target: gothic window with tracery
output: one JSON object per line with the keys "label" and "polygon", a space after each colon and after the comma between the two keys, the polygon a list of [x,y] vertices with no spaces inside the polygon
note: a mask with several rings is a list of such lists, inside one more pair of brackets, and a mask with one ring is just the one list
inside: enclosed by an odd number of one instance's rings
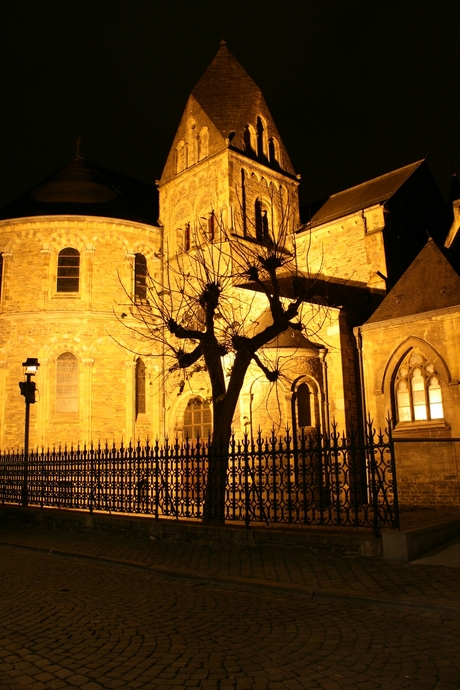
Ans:
{"label": "gothic window with tracery", "polygon": [[395,394],[395,404],[398,422],[414,422],[440,419],[444,417],[441,386],[439,377],[431,361],[419,349],[413,349],[408,354],[397,371],[394,390]]}
{"label": "gothic window with tracery", "polygon": [[80,257],[79,251],[73,248],[68,247],[60,250],[58,257],[57,280],[57,292],[79,292]]}
{"label": "gothic window with tracery", "polygon": [[212,415],[209,403],[200,397],[196,397],[189,400],[184,414],[183,433],[183,437],[191,440],[196,440],[207,441],[212,431]]}
{"label": "gothic window with tracery", "polygon": [[66,352],[58,356],[56,363],[56,387],[55,406],[56,412],[67,413],[74,413],[78,412],[78,362],[76,357],[70,352]]}

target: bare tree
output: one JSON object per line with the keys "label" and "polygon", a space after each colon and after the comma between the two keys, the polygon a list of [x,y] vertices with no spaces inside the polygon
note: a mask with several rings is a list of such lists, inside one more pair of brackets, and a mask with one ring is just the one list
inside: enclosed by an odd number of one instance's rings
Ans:
{"label": "bare tree", "polygon": [[[224,503],[228,461],[226,455],[232,432],[232,420],[248,368],[254,362],[269,381],[276,383],[282,375],[279,366],[265,357],[262,348],[290,328],[310,335],[318,330],[322,308],[319,304],[310,311],[308,322],[302,318],[302,307],[315,280],[304,271],[300,280],[293,248],[292,226],[287,209],[282,214],[277,228],[270,227],[264,219],[254,233],[239,233],[226,229],[224,223],[212,213],[205,223],[198,225],[186,239],[187,245],[170,254],[166,246],[162,275],[148,275],[146,281],[146,299],[133,302],[133,314],[138,322],[135,329],[140,337],[158,345],[168,362],[166,368],[168,373],[200,367],[208,375],[212,393],[213,430],[208,453],[208,477],[205,501],[205,521],[224,521]],[[269,316],[268,324],[259,331],[257,327],[262,301]],[[290,294],[286,290],[287,283],[291,287]]]}

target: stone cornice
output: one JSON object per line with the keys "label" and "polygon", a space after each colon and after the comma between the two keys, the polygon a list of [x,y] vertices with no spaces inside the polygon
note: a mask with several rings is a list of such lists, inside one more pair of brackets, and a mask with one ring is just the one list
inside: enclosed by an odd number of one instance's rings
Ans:
{"label": "stone cornice", "polygon": [[393,319],[388,319],[377,322],[365,324],[353,330],[356,332],[360,329],[360,332],[373,330],[386,329],[391,326],[398,326],[407,323],[413,323],[419,321],[426,321],[443,316],[460,316],[460,305],[455,305],[446,308],[404,316]]}
{"label": "stone cornice", "polygon": [[82,223],[94,225],[108,224],[128,228],[142,229],[144,231],[159,233],[161,230],[160,226],[155,226],[133,221],[100,216],[86,216],[64,215],[46,215],[42,216],[27,216],[25,217],[0,220],[0,228],[15,225],[35,224],[40,225],[44,223],[69,222],[73,224],[80,224]]}

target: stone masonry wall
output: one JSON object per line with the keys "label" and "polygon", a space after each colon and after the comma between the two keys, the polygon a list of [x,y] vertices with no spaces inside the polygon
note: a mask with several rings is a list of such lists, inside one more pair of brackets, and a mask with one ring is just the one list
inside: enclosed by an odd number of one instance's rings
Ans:
{"label": "stone masonry wall", "polygon": [[[137,223],[93,217],[55,216],[2,221],[0,231],[0,250],[3,254],[4,268],[0,306],[0,448],[16,448],[22,446],[24,435],[24,399],[20,394],[18,384],[23,379],[22,362],[29,357],[37,357],[41,365],[34,379],[38,389],[37,403],[31,406],[30,446],[80,445],[101,441],[128,441],[136,437],[135,401],[135,361],[139,352],[152,351],[153,345],[146,346],[131,330],[136,326],[131,301],[134,283],[134,257],[136,253],[145,254],[150,272],[156,272],[158,260],[155,256],[160,248],[159,229]],[[70,352],[77,360],[77,403],[73,412],[62,411],[56,404],[56,369],[58,356]],[[65,247],[77,248],[80,254],[79,291],[70,293],[56,291],[58,252]],[[161,418],[150,399],[142,422],[143,434],[153,437],[159,433]],[[147,375],[154,366],[146,356]]]}
{"label": "stone masonry wall", "polygon": [[[385,429],[388,415],[394,414],[393,387],[393,376],[406,352],[414,346],[427,353],[433,362],[440,381],[444,418],[427,423],[411,423],[397,424],[394,433],[400,503],[407,505],[460,505],[460,448],[459,443],[447,440],[460,437],[460,352],[458,346],[458,334],[460,330],[460,311],[446,310],[422,315],[417,319],[411,318],[388,321],[362,329],[367,410],[374,422],[375,427]],[[423,438],[437,438],[447,439],[436,443],[431,441],[423,443]],[[414,443],[398,442],[398,438],[414,438]]]}

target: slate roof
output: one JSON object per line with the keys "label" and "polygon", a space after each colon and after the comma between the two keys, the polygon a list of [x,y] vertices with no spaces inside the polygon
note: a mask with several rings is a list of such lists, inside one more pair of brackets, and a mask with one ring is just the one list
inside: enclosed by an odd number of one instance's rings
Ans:
{"label": "slate roof", "polygon": [[0,209],[0,220],[34,216],[53,215],[73,215],[98,216],[128,220],[156,225],[158,217],[158,201],[156,189],[152,186],[119,173],[110,170],[86,160],[77,155],[69,164],[23,194],[12,202]]}
{"label": "slate roof", "polygon": [[280,149],[279,161],[269,161],[264,155],[262,163],[294,176],[295,172],[278,130],[263,96],[262,91],[228,49],[226,43],[222,41],[218,52],[192,91],[190,99],[194,99],[205,112],[224,141],[229,143],[231,148],[253,158],[260,158],[255,152],[247,150],[244,140],[244,132],[247,125],[251,123],[255,128],[257,115],[261,115],[266,120],[267,136],[276,138]]}
{"label": "slate roof", "polygon": [[460,305],[460,264],[456,255],[450,250],[436,244],[434,240],[429,239],[427,243],[366,323],[374,323],[451,307]]}
{"label": "slate roof", "polygon": [[331,195],[311,217],[310,225],[314,227],[337,219],[357,211],[386,201],[392,197],[395,193],[425,161],[421,160],[338,193]]}
{"label": "slate roof", "polygon": [[[281,295],[293,299],[303,292],[305,294],[304,302],[314,304],[340,309],[342,313],[346,315],[350,327],[360,325],[373,313],[384,298],[384,291],[370,289],[366,284],[349,280],[342,280],[329,277],[316,277],[312,279],[299,274],[295,276],[289,275],[279,276],[279,283]],[[261,288],[253,282],[239,284],[239,287],[257,292],[262,292]]]}
{"label": "slate roof", "polygon": [[206,112],[220,132],[224,137],[228,137],[231,132],[242,129],[248,122],[247,115],[255,99],[261,96],[261,91],[239,62],[230,52],[223,41],[218,52],[192,91],[192,95]]}

